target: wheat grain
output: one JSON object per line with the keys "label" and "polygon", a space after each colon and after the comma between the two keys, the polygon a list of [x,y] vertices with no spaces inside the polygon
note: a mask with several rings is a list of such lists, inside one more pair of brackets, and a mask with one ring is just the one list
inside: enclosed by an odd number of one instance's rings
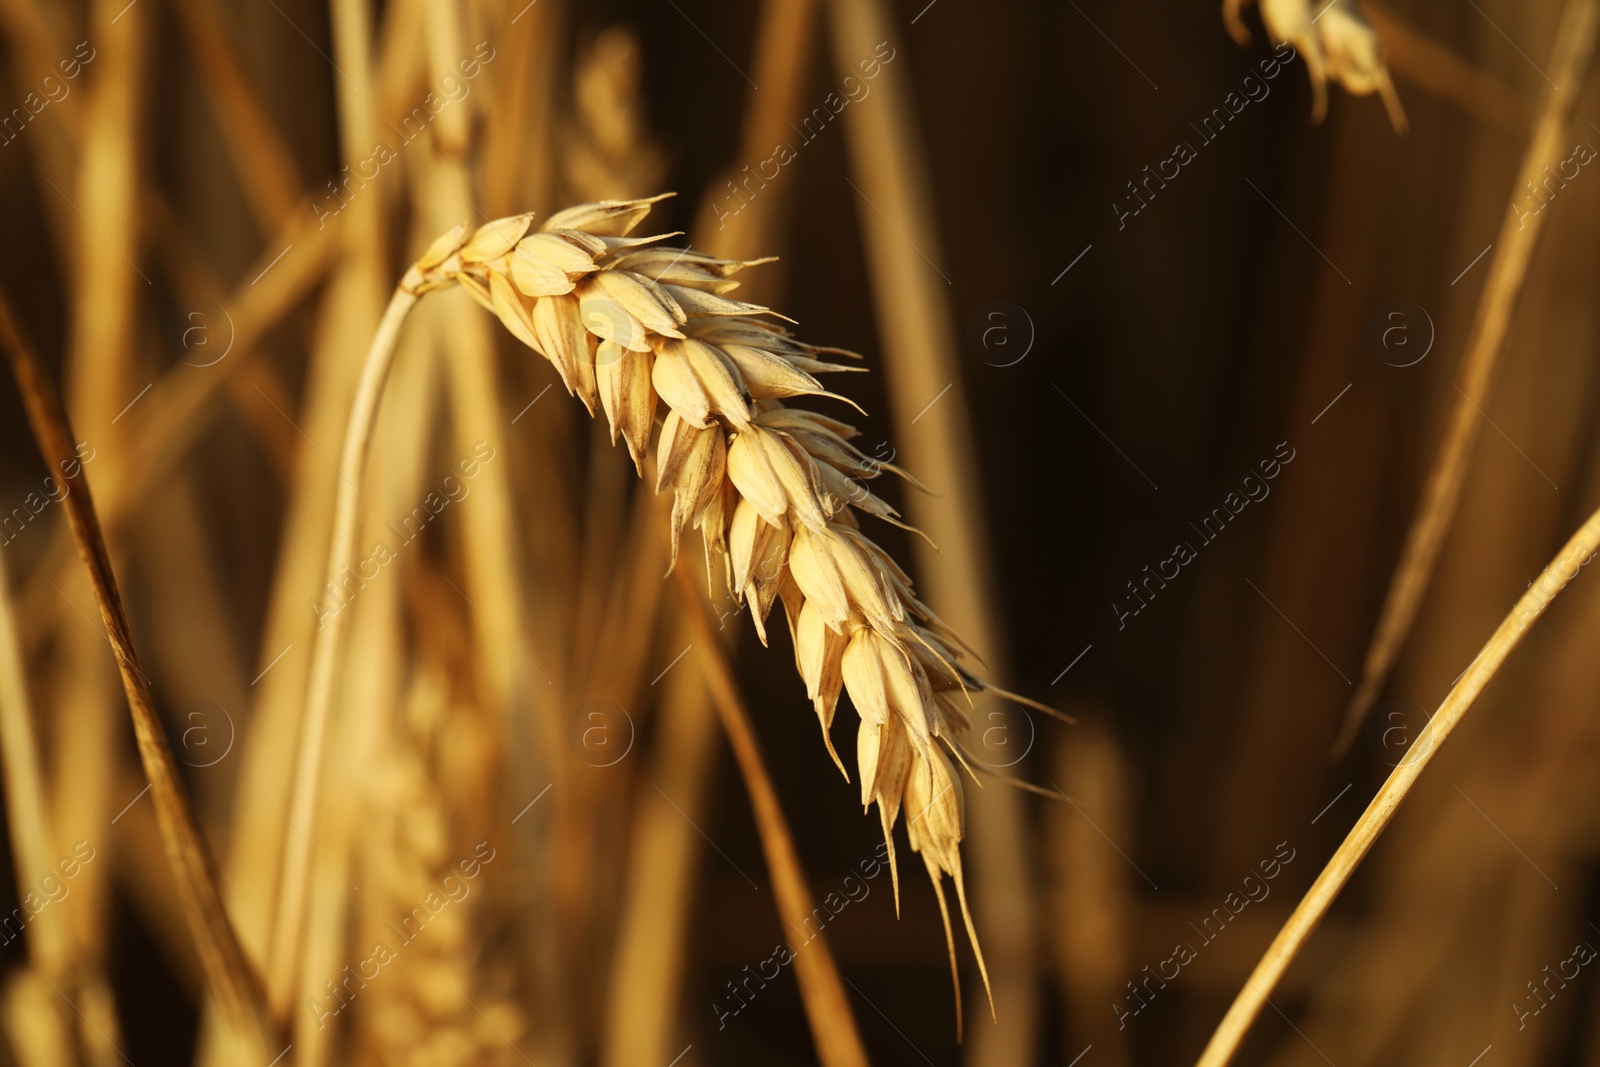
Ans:
{"label": "wheat grain", "polygon": [[[419,296],[458,283],[523,342],[546,357],[590,412],[605,411],[614,443],[620,434],[642,476],[658,406],[666,407],[656,459],[658,488],[673,489],[672,561],[684,523],[704,532],[709,581],[718,577],[750,607],[760,636],[772,605],[783,599],[800,669],[827,741],[839,694],[848,690],[860,715],[856,757],[864,807],[878,806],[898,899],[892,828],[905,807],[908,837],[942,899],[942,877],[951,877],[986,988],[989,979],[968,906],[959,850],[965,831],[964,793],[946,752],[973,773],[962,748],[972,690],[988,691],[1056,716],[1054,710],[993,686],[959,665],[961,641],[914,593],[906,572],[860,532],[855,509],[898,523],[898,513],[865,485],[887,468],[849,444],[856,431],[836,419],[783,406],[781,399],[803,395],[830,396],[814,375],[849,368],[819,357],[851,354],[799,342],[762,307],[729,299],[733,274],[760,261],[727,260],[658,244],[669,236],[628,237],[661,197],[585,204],[556,213],[534,232],[530,213],[495,220],[473,231],[462,223],[440,238],[404,274],[369,350],[346,431],[327,571],[331,581],[354,557],[357,512],[376,414],[402,322]],[[317,788],[345,612],[330,616],[314,643],[290,818],[304,826],[317,816]],[[274,990],[287,990],[302,932],[309,842],[287,841],[268,980]]]}

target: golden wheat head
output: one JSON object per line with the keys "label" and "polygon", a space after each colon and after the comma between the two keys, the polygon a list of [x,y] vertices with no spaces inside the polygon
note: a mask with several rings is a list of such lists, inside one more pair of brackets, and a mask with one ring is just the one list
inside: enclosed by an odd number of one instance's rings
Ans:
{"label": "golden wheat head", "polygon": [[724,260],[660,243],[675,234],[629,237],[659,198],[584,204],[556,213],[535,229],[531,213],[500,219],[470,232],[464,224],[439,239],[408,273],[405,286],[415,293],[459,283],[523,342],[548,359],[592,414],[603,409],[615,440],[620,435],[642,476],[658,410],[663,413],[655,457],[657,490],[672,489],[672,560],[685,523],[702,532],[713,581],[719,570],[733,598],[747,603],[762,641],[771,606],[782,600],[799,664],[830,755],[849,779],[829,736],[841,690],[848,692],[860,718],[856,759],[864,808],[877,804],[893,870],[893,826],[904,809],[910,846],[923,857],[943,908],[942,875],[953,879],[971,937],[959,850],[964,833],[964,793],[951,757],[969,767],[962,751],[972,690],[1004,693],[960,666],[960,639],[915,595],[910,577],[859,526],[857,511],[900,524],[898,512],[866,486],[887,468],[850,443],[857,431],[841,421],[783,404],[797,396],[829,396],[816,375],[853,368],[821,358],[852,354],[799,342],[766,308],[729,298],[733,275],[753,262]]}

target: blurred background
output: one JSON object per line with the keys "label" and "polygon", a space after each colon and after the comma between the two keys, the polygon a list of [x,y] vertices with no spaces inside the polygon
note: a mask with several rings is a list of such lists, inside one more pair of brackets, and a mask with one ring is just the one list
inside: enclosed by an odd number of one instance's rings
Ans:
{"label": "blurred background", "polygon": [[[782,922],[745,781],[730,757],[666,567],[665,514],[549,369],[456,292],[427,299],[409,324],[375,442],[363,545],[432,493],[445,500],[408,551],[357,592],[318,825],[292,828],[284,814],[321,582],[341,438],[361,355],[403,267],[454,223],[674,190],[646,225],[723,256],[776,255],[738,293],[786,312],[807,340],[862,352],[871,371],[834,386],[863,405],[862,450],[907,465],[935,495],[884,490],[944,551],[873,522],[935,608],[974,641],[996,681],[1078,717],[1076,727],[996,703],[975,710],[973,746],[993,769],[1044,789],[969,788],[966,864],[998,1022],[963,944],[966,1034],[960,1045],[937,901],[908,863],[898,921],[888,879],[863,874],[882,839],[826,756],[782,626],[764,650],[726,597],[712,603],[867,1054],[876,1064],[1163,1064],[1191,1062],[1282,921],[1498,622],[1600,498],[1596,411],[1600,196],[1587,45],[1560,70],[1561,2],[1398,0],[1301,23],[1292,53],[1247,9],[1241,46],[1215,3],[1006,0],[386,0],[3,0],[0,4],[0,284],[62,384],[147,672],[247,951],[262,961],[286,836],[314,840],[306,948],[283,1062],[387,1064],[809,1064],[820,1055],[791,967],[770,978],[776,946],[809,938]],[[1241,1060],[1261,1064],[1600,1064],[1595,878],[1600,832],[1600,595],[1589,577],[1555,603],[1434,763],[1253,1029]],[[4,575],[6,876],[0,883],[0,1059],[15,1064],[248,1063],[212,1005],[162,856],[115,664],[10,378],[0,388],[0,559]],[[1471,406],[1462,491],[1412,621],[1352,742],[1334,751],[1430,469],[1463,402]],[[1486,294],[1513,316],[1494,374],[1462,375]],[[372,946],[431,894],[433,920],[370,980]],[[1523,186],[1519,168],[1540,120],[1559,133],[1553,181]],[[1306,43],[1360,95],[1330,85],[1320,123]],[[42,812],[49,837],[19,832]],[[476,477],[444,481],[475,455]]]}

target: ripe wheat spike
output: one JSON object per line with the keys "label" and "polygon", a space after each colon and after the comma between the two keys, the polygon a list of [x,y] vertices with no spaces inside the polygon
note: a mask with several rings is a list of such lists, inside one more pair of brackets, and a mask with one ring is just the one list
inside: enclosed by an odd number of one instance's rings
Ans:
{"label": "ripe wheat spike", "polygon": [[661,197],[582,204],[551,216],[535,230],[531,213],[500,219],[471,231],[463,224],[439,239],[409,272],[403,287],[416,294],[459,283],[520,340],[552,362],[568,389],[594,414],[602,410],[643,476],[658,413],[663,414],[655,452],[656,489],[673,491],[671,531],[673,564],[684,525],[702,532],[712,581],[723,581],[734,598],[747,603],[762,643],[770,609],[782,600],[805,684],[831,758],[850,777],[829,736],[841,690],[848,692],[859,715],[856,761],[864,809],[877,805],[899,899],[892,830],[904,810],[910,846],[922,856],[947,919],[942,877],[950,876],[986,984],[987,974],[967,903],[959,851],[964,832],[964,793],[954,763],[972,769],[963,747],[972,691],[990,691],[1031,704],[991,685],[960,665],[963,644],[917,596],[906,573],[860,530],[859,512],[903,526],[897,511],[867,486],[885,470],[911,478],[850,444],[857,431],[844,422],[783,403],[794,396],[829,396],[817,375],[857,368],[825,359],[853,354],[799,342],[766,308],[732,299],[733,275],[758,261],[729,261],[660,243],[675,235],[629,236]]}

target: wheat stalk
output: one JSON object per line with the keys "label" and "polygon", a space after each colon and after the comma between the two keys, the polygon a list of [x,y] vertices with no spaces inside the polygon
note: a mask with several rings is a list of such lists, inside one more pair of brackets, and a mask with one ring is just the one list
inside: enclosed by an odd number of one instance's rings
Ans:
{"label": "wheat stalk", "polygon": [[258,977],[250,965],[224,907],[212,859],[187,796],[135,650],[130,627],[84,471],[73,463],[72,435],[64,407],[36,352],[20,332],[8,302],[0,295],[0,344],[9,358],[38,448],[48,464],[60,470],[69,488],[62,501],[121,674],[141,763],[148,781],[162,841],[198,952],[212,989],[241,1030],[259,1037],[264,1048],[274,1043]]}
{"label": "wheat stalk", "polygon": [[[40,873],[53,871],[57,853],[24,662],[12,604],[6,554],[0,551],[0,753],[8,829],[18,901],[24,900]],[[43,990],[48,981],[68,982],[67,974],[79,965],[69,929],[62,915],[45,913],[32,919],[26,946],[29,958],[0,991],[0,1017],[6,1018],[13,1053],[23,1065],[74,1062],[66,1036],[73,1021],[65,1015],[60,1000]]]}
{"label": "wheat stalk", "polygon": [[[869,106],[851,109],[841,122],[851,179],[859,190],[853,199],[878,327],[891,423],[907,457],[940,487],[940,496],[916,495],[909,500],[911,517],[939,537],[941,551],[915,544],[922,581],[996,677],[1010,677],[990,532],[983,508],[984,486],[950,289],[933,264],[945,262],[930,155],[923,140],[910,56],[882,64]],[[970,867],[992,963],[992,997],[1007,1005],[1007,1026],[981,1027],[968,1054],[968,1067],[1001,1067],[1035,1061],[1041,1011],[1038,925],[1041,913],[1024,797],[992,789],[977,797],[968,814],[975,838]],[[865,55],[900,37],[890,0],[831,0],[824,6],[834,72],[847,77]]]}
{"label": "wheat stalk", "polygon": [[[20,637],[15,624],[7,565],[0,555],[0,766],[4,767],[3,784],[11,849],[20,900],[30,889],[29,880],[51,870],[56,858],[57,838],[53,830]],[[36,920],[28,942],[29,960],[46,974],[58,975],[65,970],[73,954],[67,926],[56,916],[46,916],[43,921]]]}
{"label": "wheat stalk", "polygon": [[1198,1062],[1198,1067],[1225,1067],[1269,995],[1395,813],[1427,765],[1535,621],[1600,547],[1600,511],[1596,511],[1575,533],[1500,624],[1430,720],[1422,736],[1386,780],[1263,955],[1210,1040]]}
{"label": "wheat stalk", "polygon": [[619,198],[658,187],[670,161],[667,152],[650,134],[640,86],[643,74],[643,47],[635,33],[618,25],[602,29],[575,58],[572,80],[573,115],[560,125],[562,146],[559,162],[566,184],[579,198]]}
{"label": "wheat stalk", "polygon": [[[757,736],[738,690],[729,661],[711,626],[709,613],[684,571],[676,576],[704,675],[704,680],[746,784],[778,908],[785,925],[804,930],[806,918],[813,914],[815,904],[772,781],[766,770]],[[820,932],[794,955],[796,978],[817,1048],[819,1062],[829,1067],[867,1067],[868,1061],[828,941]]]}
{"label": "wheat stalk", "polygon": [[[985,985],[987,973],[967,902],[959,849],[964,833],[964,794],[954,763],[969,765],[963,747],[971,691],[987,691],[1055,713],[991,685],[959,665],[961,641],[915,594],[906,572],[859,530],[858,511],[900,525],[899,514],[865,484],[893,465],[878,463],[849,443],[856,432],[844,422],[783,404],[793,396],[830,396],[815,375],[852,368],[821,358],[851,354],[798,342],[761,307],[729,299],[735,273],[757,261],[733,261],[660,245],[667,236],[629,237],[659,198],[589,203],[557,213],[533,230],[531,213],[503,218],[470,232],[465,223],[440,238],[404,275],[369,354],[347,432],[328,574],[333,581],[354,554],[355,521],[369,435],[401,320],[420,294],[459,284],[527,345],[546,357],[591,413],[603,412],[643,475],[659,407],[665,410],[655,457],[657,489],[673,491],[671,533],[673,562],[684,525],[703,531],[710,581],[720,580],[749,607],[762,642],[770,609],[783,600],[799,664],[831,757],[849,780],[829,734],[841,691],[848,691],[860,716],[856,759],[864,808],[877,805],[898,893],[892,829],[904,808],[910,847],[921,855],[942,905],[944,876],[951,877]],[[317,778],[342,627],[336,615],[317,633],[295,791],[295,825],[314,822]],[[290,838],[276,943],[290,958],[297,942],[308,844]]]}
{"label": "wheat stalk", "polygon": [[1483,411],[1503,363],[1512,318],[1546,219],[1542,210],[1524,216],[1517,209],[1526,188],[1536,188],[1546,167],[1561,157],[1561,142],[1584,88],[1584,77],[1592,64],[1600,25],[1600,5],[1593,0],[1572,0],[1562,14],[1549,68],[1555,78],[1521,162],[1462,360],[1457,398],[1393,576],[1363,665],[1362,676],[1333,748],[1336,759],[1347,750],[1383,686],[1418,613],[1459,502],[1473,448],[1486,418]]}
{"label": "wheat stalk", "polygon": [[[273,931],[268,957],[267,976],[275,1013],[286,1014],[288,993],[298,962],[299,933],[304,914],[310,844],[305,834],[316,825],[317,791],[335,671],[348,612],[329,613],[317,631],[312,650],[304,718],[294,774],[288,822],[301,832],[287,836]],[[377,406],[392,365],[401,324],[416,301],[417,293],[404,282],[395,293],[381,321],[359,381],[339,466],[343,476],[335,504],[333,531],[326,570],[326,582],[338,582],[354,560],[359,510],[359,487],[364,481]]]}

